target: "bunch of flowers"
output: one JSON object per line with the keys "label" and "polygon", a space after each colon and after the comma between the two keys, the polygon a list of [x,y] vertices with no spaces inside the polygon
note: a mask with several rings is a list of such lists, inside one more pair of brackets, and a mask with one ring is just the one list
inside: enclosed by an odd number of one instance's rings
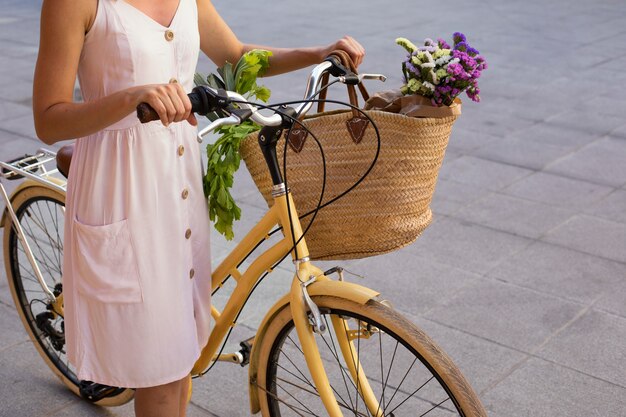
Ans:
{"label": "bunch of flowers", "polygon": [[430,98],[434,106],[451,105],[455,97],[465,91],[470,99],[476,102],[480,101],[479,90],[477,82],[483,70],[487,69],[487,64],[484,58],[479,55],[479,51],[470,46],[466,38],[462,33],[456,32],[453,36],[453,48],[441,38],[435,42],[431,39],[425,39],[424,46],[418,47],[407,39],[403,38],[396,39],[396,43],[407,50],[408,56],[402,66],[405,82],[401,89],[403,94],[417,94]]}

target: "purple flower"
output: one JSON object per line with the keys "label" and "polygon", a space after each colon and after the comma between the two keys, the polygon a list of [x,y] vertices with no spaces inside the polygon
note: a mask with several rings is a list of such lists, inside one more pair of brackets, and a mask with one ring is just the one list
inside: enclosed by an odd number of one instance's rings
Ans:
{"label": "purple flower", "polygon": [[455,45],[462,42],[466,42],[466,36],[463,34],[459,32],[456,32],[453,34],[453,38]]}
{"label": "purple flower", "polygon": [[450,75],[455,76],[457,76],[464,72],[463,67],[458,63],[450,63],[447,67],[447,71]]}
{"label": "purple flower", "polygon": [[473,58],[465,52],[463,51],[458,50],[454,50],[452,53],[453,58],[458,58],[460,62],[461,65],[466,68],[473,68],[477,66],[478,65],[476,59]]}
{"label": "purple flower", "polygon": [[466,52],[469,45],[464,41],[456,43],[454,49],[460,51]]}
{"label": "purple flower", "polygon": [[451,49],[450,45],[443,39],[442,38],[438,38],[437,40],[439,47],[439,48],[444,49]]}
{"label": "purple flower", "polygon": [[405,65],[408,71],[409,71],[417,75],[421,74],[420,73],[420,70],[416,68],[414,64],[412,63],[410,59],[409,59],[405,61]]}
{"label": "purple flower", "polygon": [[471,56],[474,57],[479,54],[479,51],[472,47],[468,47],[467,49],[467,53]]}
{"label": "purple flower", "polygon": [[468,89],[466,93],[469,98],[473,101],[478,102],[480,101],[480,97],[479,96],[480,90],[476,87],[474,88],[472,88]]}

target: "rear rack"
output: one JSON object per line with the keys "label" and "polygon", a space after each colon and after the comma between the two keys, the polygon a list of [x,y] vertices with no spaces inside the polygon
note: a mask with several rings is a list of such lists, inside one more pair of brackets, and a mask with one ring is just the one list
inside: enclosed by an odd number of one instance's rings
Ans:
{"label": "rear rack", "polygon": [[0,175],[7,180],[16,180],[25,177],[64,193],[66,190],[66,180],[59,171],[56,165],[56,152],[41,148],[33,155],[25,155],[24,157],[5,162],[0,161],[1,170]]}

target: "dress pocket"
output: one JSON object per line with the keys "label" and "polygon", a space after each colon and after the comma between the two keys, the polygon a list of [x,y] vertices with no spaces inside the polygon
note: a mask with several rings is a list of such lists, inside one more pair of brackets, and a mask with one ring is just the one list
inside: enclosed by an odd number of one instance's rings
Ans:
{"label": "dress pocket", "polygon": [[127,220],[99,226],[88,225],[74,218],[75,266],[78,273],[75,279],[76,286],[79,293],[96,300],[107,303],[140,303],[143,299],[140,279],[136,256],[129,229]]}

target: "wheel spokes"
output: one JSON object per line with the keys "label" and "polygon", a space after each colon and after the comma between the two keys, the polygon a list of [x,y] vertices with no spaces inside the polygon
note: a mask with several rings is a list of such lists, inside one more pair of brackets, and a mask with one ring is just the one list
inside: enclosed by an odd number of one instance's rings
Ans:
{"label": "wheel spokes", "polygon": [[[347,358],[339,350],[326,312],[322,314],[329,330],[324,336],[316,335],[323,363],[339,406],[349,412],[343,415],[365,416],[431,416],[434,410],[442,410],[445,414],[453,411],[444,405],[451,400],[444,388],[436,384],[438,380],[406,346],[376,323],[370,323],[365,319],[358,317],[347,318],[343,312],[339,316],[344,324],[343,331],[346,337],[357,338],[350,345],[352,356]],[[288,415],[296,408],[300,412],[325,415],[325,410],[313,383],[293,326],[282,339],[273,373],[275,386],[270,395],[277,402],[279,407],[286,406],[280,415]],[[346,364],[346,360],[352,361],[353,372],[356,368],[356,375],[364,374],[375,396],[374,401],[367,403],[364,398],[359,379],[355,381]],[[353,331],[344,323],[353,319]]]}
{"label": "wheel spokes", "polygon": [[[71,380],[78,384],[73,368],[70,364],[62,341],[57,340],[59,334],[63,334],[63,317],[50,318],[44,328],[48,329],[53,333],[47,334],[48,330],[43,331],[36,322],[37,315],[49,311],[49,301],[37,278],[16,231],[14,226],[11,231],[10,245],[12,249],[10,255],[15,286],[23,311],[38,342],[57,368]],[[43,278],[49,288],[61,291],[60,285],[62,272],[63,240],[63,231],[64,215],[62,202],[42,197],[25,202],[16,212],[19,221],[34,258],[40,269]],[[50,339],[54,336],[55,340]]]}

